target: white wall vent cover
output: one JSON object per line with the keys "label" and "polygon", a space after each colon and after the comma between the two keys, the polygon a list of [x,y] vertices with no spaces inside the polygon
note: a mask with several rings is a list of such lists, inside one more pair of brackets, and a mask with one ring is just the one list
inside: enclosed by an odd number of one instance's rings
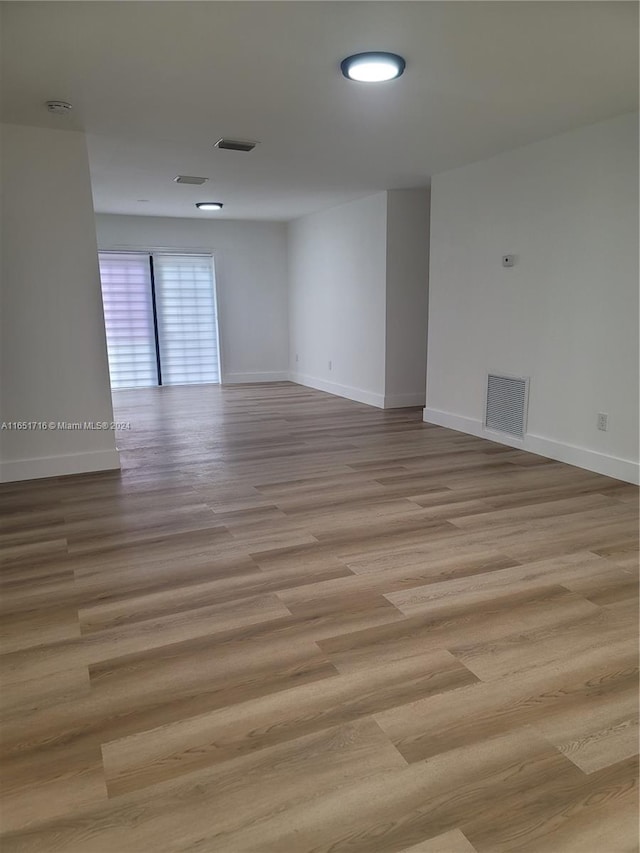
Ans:
{"label": "white wall vent cover", "polygon": [[177,175],[173,180],[177,183],[181,184],[198,185],[202,185],[208,181],[208,178],[204,177],[184,175]]}
{"label": "white wall vent cover", "polygon": [[213,146],[219,149],[233,150],[245,152],[253,151],[259,142],[251,140],[242,140],[226,138],[222,137]]}
{"label": "white wall vent cover", "polygon": [[526,430],[529,378],[492,374],[488,374],[486,397],[485,421],[484,425],[486,429],[506,433],[517,438],[523,438]]}

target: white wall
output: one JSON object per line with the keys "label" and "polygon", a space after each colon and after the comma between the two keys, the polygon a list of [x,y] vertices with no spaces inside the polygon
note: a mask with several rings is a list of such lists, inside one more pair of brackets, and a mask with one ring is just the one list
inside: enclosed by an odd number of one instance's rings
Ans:
{"label": "white wall", "polygon": [[[549,139],[432,178],[430,290],[426,420],[481,435],[486,373],[490,370],[531,377],[527,449],[620,478],[638,481],[638,162],[637,115],[626,115]],[[609,413],[609,432],[596,430],[597,412]],[[504,269],[501,265],[502,254],[516,254],[516,266]]]}
{"label": "white wall", "polygon": [[398,407],[424,404],[428,280],[429,192],[423,189],[386,191],[293,221],[289,226],[289,266],[290,368],[293,381],[380,407]]}
{"label": "white wall", "polygon": [[286,252],[286,224],[273,222],[221,221],[173,218],[111,215],[97,214],[96,220],[99,249],[147,249],[168,248],[211,252],[214,256],[218,305],[222,374],[222,381],[228,383],[284,380],[288,377],[287,257]]}
{"label": "white wall", "polygon": [[386,248],[387,193],[380,193],[299,219],[289,223],[289,268],[290,366],[294,381],[377,406],[384,405],[385,378]]}
{"label": "white wall", "polygon": [[425,389],[427,338],[430,194],[428,189],[389,190],[387,210],[387,251],[385,407],[418,406],[425,404]]}
{"label": "white wall", "polygon": [[[87,152],[84,134],[10,125],[2,125],[2,197],[1,392],[1,421],[57,422],[112,421],[112,413]],[[120,467],[113,431],[5,430],[0,432],[0,479],[7,481],[115,468]]]}

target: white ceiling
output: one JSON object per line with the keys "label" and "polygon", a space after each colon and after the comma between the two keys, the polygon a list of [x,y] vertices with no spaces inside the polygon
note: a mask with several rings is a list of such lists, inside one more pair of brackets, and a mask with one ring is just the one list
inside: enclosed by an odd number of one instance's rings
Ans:
{"label": "white ceiling", "polygon": [[[87,132],[95,203],[98,212],[201,217],[193,202],[208,199],[224,201],[223,218],[288,219],[383,189],[427,185],[430,175],[534,140],[638,108],[638,5],[631,2],[267,2],[3,2],[3,120],[37,126],[82,128]],[[340,76],[339,63],[346,55],[368,49],[388,50],[403,55],[408,63],[402,79],[378,85],[352,83]],[[221,136],[257,139],[262,143],[249,154],[218,150],[211,145]],[[69,119],[49,115],[42,104],[53,98],[72,101],[75,110]],[[210,177],[204,187],[178,186],[171,181],[179,173]]]}

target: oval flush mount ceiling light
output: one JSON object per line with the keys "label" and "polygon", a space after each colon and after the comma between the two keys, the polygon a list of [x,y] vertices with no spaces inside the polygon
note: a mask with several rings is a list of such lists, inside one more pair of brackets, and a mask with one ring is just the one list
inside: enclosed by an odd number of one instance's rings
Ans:
{"label": "oval flush mount ceiling light", "polygon": [[348,79],[360,82],[383,82],[398,78],[403,74],[406,64],[405,60],[400,56],[395,54],[386,52],[373,51],[355,54],[344,59],[341,63],[342,74]]}
{"label": "oval flush mount ceiling light", "polygon": [[204,211],[217,211],[223,209],[223,204],[219,202],[200,202],[195,205],[199,210]]}

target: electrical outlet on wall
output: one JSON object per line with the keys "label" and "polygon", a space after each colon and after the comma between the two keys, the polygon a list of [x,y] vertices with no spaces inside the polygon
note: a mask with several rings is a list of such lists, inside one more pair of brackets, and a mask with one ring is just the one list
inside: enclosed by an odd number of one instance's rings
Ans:
{"label": "electrical outlet on wall", "polygon": [[597,418],[597,426],[598,430],[604,431],[608,430],[608,413],[598,413]]}
{"label": "electrical outlet on wall", "polygon": [[328,368],[331,372],[332,368],[332,362],[330,359],[328,362]]}
{"label": "electrical outlet on wall", "polygon": [[297,352],[295,355],[295,362],[297,363],[299,360],[299,355]]}

